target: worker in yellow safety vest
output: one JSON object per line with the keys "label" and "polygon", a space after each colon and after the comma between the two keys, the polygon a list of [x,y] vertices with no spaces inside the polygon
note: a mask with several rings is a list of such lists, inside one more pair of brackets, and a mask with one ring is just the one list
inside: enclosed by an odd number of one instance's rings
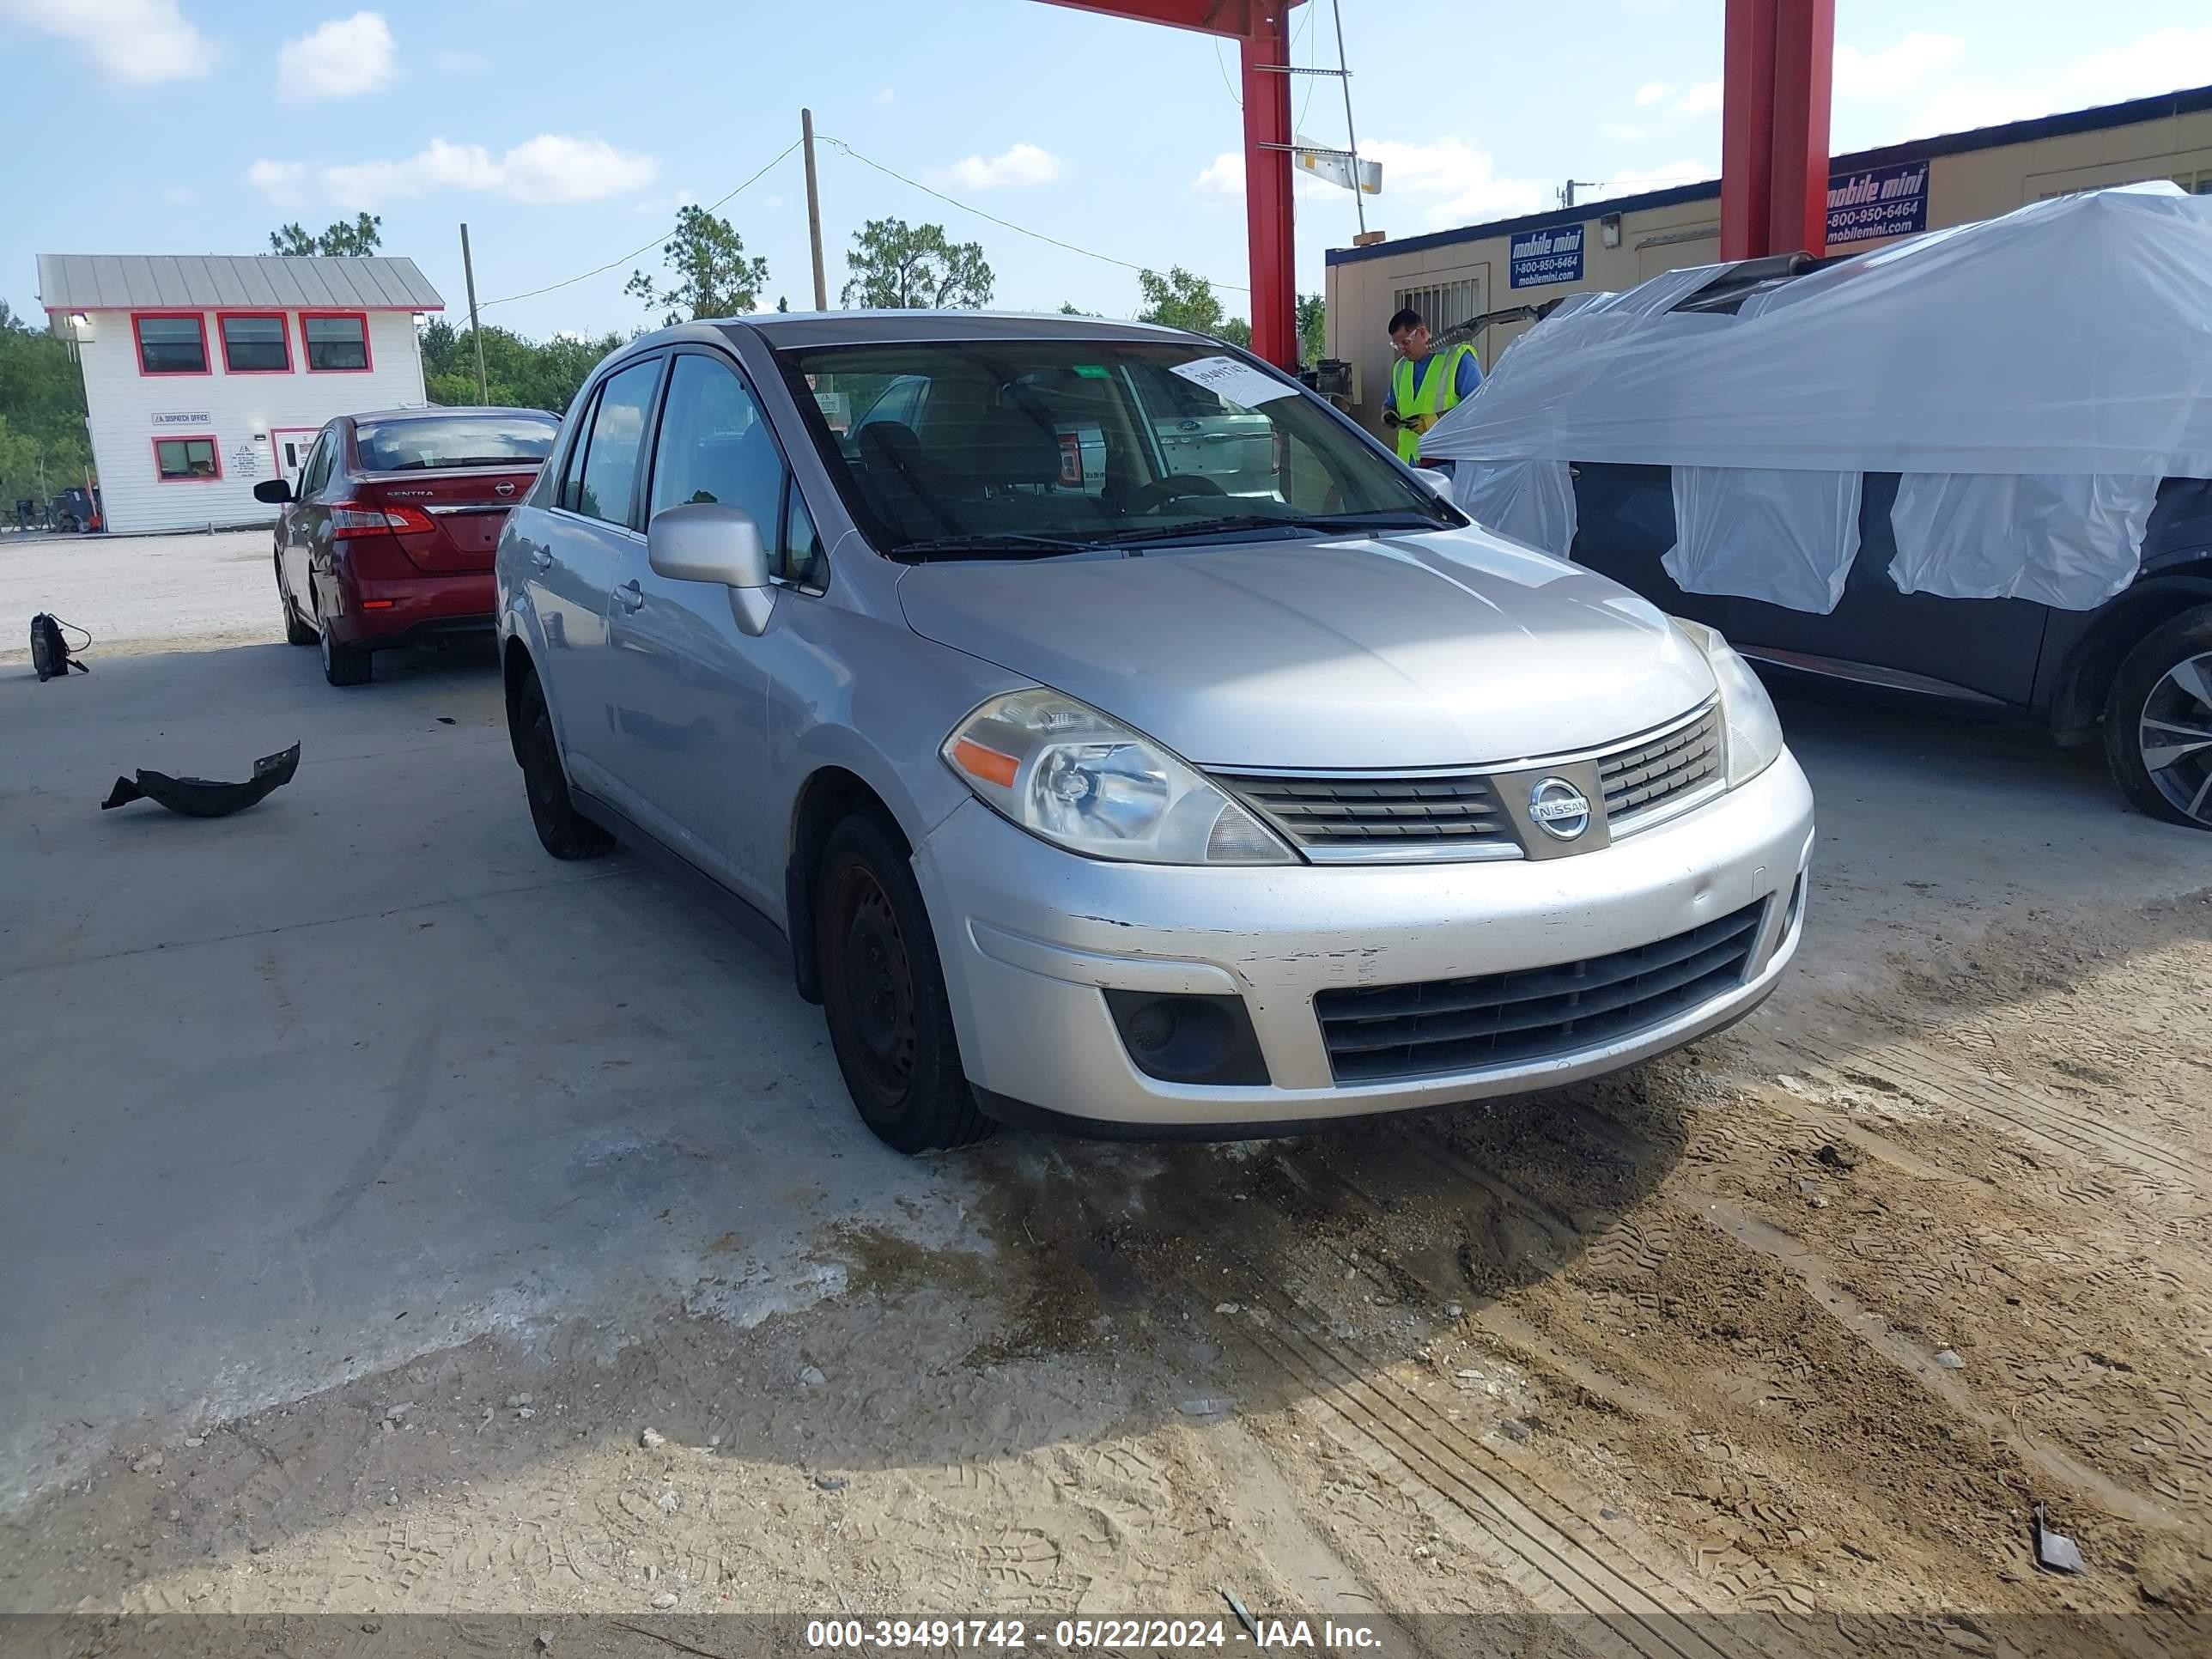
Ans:
{"label": "worker in yellow safety vest", "polygon": [[1410,307],[1401,309],[1390,319],[1388,332],[1396,356],[1384,402],[1383,423],[1395,432],[1398,456],[1409,465],[1418,463],[1421,438],[1440,417],[1474,392],[1481,380],[1476,352],[1471,345],[1462,343],[1437,353],[1431,350],[1431,331],[1419,313]]}

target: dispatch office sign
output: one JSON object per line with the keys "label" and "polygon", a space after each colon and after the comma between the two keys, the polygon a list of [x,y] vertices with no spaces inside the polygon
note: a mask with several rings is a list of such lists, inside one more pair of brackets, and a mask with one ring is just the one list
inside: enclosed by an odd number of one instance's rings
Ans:
{"label": "dispatch office sign", "polygon": [[1921,232],[1927,228],[1928,162],[1910,161],[1830,176],[1827,202],[1826,239],[1830,245]]}
{"label": "dispatch office sign", "polygon": [[1521,233],[1511,237],[1509,252],[1509,288],[1516,288],[1581,281],[1583,276],[1583,246],[1586,226],[1578,224]]}

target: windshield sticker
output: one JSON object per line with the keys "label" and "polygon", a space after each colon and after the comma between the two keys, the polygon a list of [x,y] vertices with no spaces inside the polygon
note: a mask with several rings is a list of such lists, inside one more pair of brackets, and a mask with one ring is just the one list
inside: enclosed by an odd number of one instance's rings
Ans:
{"label": "windshield sticker", "polygon": [[1172,372],[1225,399],[1249,408],[1295,394],[1297,388],[1277,380],[1257,369],[1226,356],[1218,356],[1170,366]]}
{"label": "windshield sticker", "polygon": [[1109,372],[1105,366],[1097,364],[1079,364],[1073,366],[1073,373],[1080,377],[1103,380],[1110,378]]}

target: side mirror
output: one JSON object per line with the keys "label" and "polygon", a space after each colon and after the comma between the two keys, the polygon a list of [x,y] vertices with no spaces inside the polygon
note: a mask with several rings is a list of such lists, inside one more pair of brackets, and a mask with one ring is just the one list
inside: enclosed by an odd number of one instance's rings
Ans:
{"label": "side mirror", "polygon": [[1442,500],[1449,502],[1453,500],[1453,479],[1449,474],[1432,467],[1417,466],[1413,469],[1416,477]]}
{"label": "side mirror", "polygon": [[749,635],[759,635],[767,625],[775,601],[767,556],[757,523],[743,509],[719,503],[701,501],[669,507],[649,521],[647,538],[647,562],[653,572],[672,580],[721,584],[729,589],[732,613],[739,629]]}
{"label": "side mirror", "polygon": [[290,484],[285,480],[280,477],[257,483],[253,488],[252,493],[256,501],[265,504],[282,505],[292,501],[294,498]]}

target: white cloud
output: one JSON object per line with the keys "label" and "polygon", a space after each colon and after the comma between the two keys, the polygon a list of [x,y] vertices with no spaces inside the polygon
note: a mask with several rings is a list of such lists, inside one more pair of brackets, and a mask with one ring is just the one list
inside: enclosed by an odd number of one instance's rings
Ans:
{"label": "white cloud", "polygon": [[1062,165],[1057,155],[1026,142],[1015,143],[994,158],[970,155],[946,168],[933,169],[930,176],[933,183],[971,190],[1037,185],[1052,182],[1060,177]]}
{"label": "white cloud", "polygon": [[763,208],[769,210],[780,210],[784,204],[784,198],[776,194],[771,194],[762,200]]}
{"label": "white cloud", "polygon": [[2130,44],[2086,56],[2075,67],[2070,78],[2084,94],[2101,101],[2115,101],[2212,82],[2212,27],[2174,27],[2154,30]]}
{"label": "white cloud", "polygon": [[1601,137],[1620,142],[1634,142],[1643,139],[1646,135],[1645,129],[1639,126],[1613,121],[1601,121],[1597,130]]}
{"label": "white cloud", "polygon": [[12,18],[39,32],[76,43],[87,52],[105,77],[126,83],[148,84],[206,75],[215,62],[215,50],[180,11],[176,0],[0,0],[0,17]]}
{"label": "white cloud", "polygon": [[1425,145],[1383,140],[1361,143],[1360,155],[1382,164],[1385,195],[1428,199],[1424,216],[1431,225],[1455,225],[1538,210],[1551,204],[1552,196],[1546,180],[1498,178],[1491,155],[1455,137]]}
{"label": "white cloud", "polygon": [[[619,150],[602,140],[545,133],[495,156],[483,146],[456,144],[439,137],[411,157],[323,167],[314,175],[322,194],[341,207],[373,209],[387,201],[447,190],[481,191],[536,205],[595,200],[644,189],[655,179],[659,163],[653,157]],[[308,171],[303,163],[262,161],[249,168],[249,181],[282,205],[299,201]]]}
{"label": "white cloud", "polygon": [[1671,112],[1681,116],[1705,116],[1720,112],[1723,107],[1723,83],[1717,79],[1693,84],[1671,107]]}
{"label": "white cloud", "polygon": [[1648,107],[1660,103],[1673,94],[1676,88],[1671,82],[1654,81],[1640,85],[1634,95],[1633,100],[1636,106]]}
{"label": "white cloud", "polygon": [[1958,57],[1966,45],[1961,37],[1914,30],[1881,51],[1868,52],[1847,45],[1836,49],[1833,60],[1833,91],[1838,99],[1877,100],[1895,98],[1912,90]]}
{"label": "white cloud", "polygon": [[882,88],[875,94],[872,101],[878,106],[889,106],[896,101],[896,93],[892,88],[886,86]]}
{"label": "white cloud", "polygon": [[305,164],[263,159],[255,161],[247,170],[247,181],[278,206],[298,206],[305,200],[304,185],[307,171]]}
{"label": "white cloud", "polygon": [[164,198],[173,204],[184,205],[191,204],[194,198],[194,193],[190,187],[179,185],[168,188],[164,192]]}
{"label": "white cloud", "polygon": [[395,78],[397,43],[380,13],[362,10],[346,19],[328,21],[305,36],[285,42],[279,52],[278,94],[283,101],[296,102],[347,98],[380,90]]}
{"label": "white cloud", "polygon": [[1245,179],[1244,156],[1241,151],[1225,151],[1219,154],[1204,168],[1193,183],[1193,191],[1200,195],[1241,201],[1244,195]]}

